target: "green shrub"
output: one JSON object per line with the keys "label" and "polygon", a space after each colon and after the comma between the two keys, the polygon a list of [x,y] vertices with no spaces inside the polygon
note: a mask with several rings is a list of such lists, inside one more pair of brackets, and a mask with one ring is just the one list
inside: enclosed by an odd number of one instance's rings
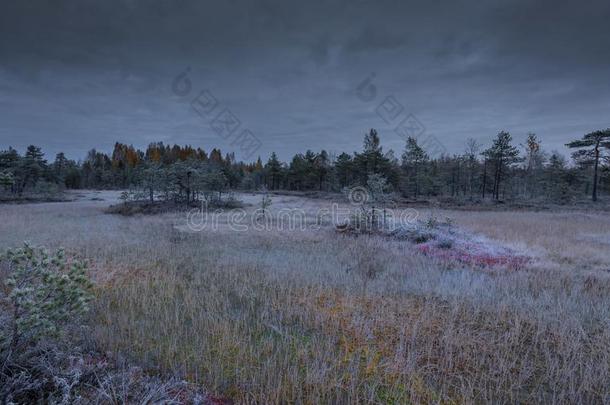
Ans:
{"label": "green shrub", "polygon": [[35,343],[41,338],[60,334],[67,323],[73,322],[86,312],[91,298],[91,284],[86,275],[86,263],[76,260],[67,260],[64,252],[61,248],[53,254],[42,248],[35,248],[26,243],[22,248],[8,250],[3,257],[3,263],[6,274],[5,287],[2,291],[2,298],[8,308],[8,327],[0,330],[0,349],[5,350],[9,347],[14,350],[23,345]]}

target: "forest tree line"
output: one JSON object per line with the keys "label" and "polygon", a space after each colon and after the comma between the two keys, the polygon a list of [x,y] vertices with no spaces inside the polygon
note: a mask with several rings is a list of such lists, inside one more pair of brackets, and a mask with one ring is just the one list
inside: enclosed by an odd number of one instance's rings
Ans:
{"label": "forest tree line", "polygon": [[232,153],[223,154],[217,148],[207,152],[200,148],[159,143],[150,144],[144,151],[117,142],[111,155],[91,149],[82,161],[73,161],[60,152],[52,162],[47,161],[40,147],[30,145],[23,155],[12,148],[0,152],[0,191],[16,195],[62,189],[138,189],[146,199],[154,200],[158,196],[189,202],[205,197],[221,196],[225,190],[251,190],[340,191],[344,188],[367,184],[369,177],[382,178],[390,191],[411,199],[446,197],[473,201],[514,199],[531,200],[544,199],[564,204],[587,195],[595,201],[600,194],[610,192],[610,130],[595,131],[567,144],[573,151],[570,161],[557,152],[546,152],[536,134],[529,134],[524,144],[516,145],[508,132],[501,131],[486,148],[473,139],[467,140],[462,153],[431,157],[415,138],[408,138],[400,156],[391,150],[384,152],[378,133],[372,128],[364,137],[363,148],[359,152],[331,155],[325,151],[298,153],[288,162],[281,162],[274,152],[264,163],[260,157],[253,163],[238,162]]}

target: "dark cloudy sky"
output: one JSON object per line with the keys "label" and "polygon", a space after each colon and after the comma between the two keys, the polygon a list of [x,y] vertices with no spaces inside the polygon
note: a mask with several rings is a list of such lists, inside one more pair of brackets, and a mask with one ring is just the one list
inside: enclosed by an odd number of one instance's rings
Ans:
{"label": "dark cloudy sky", "polygon": [[[140,147],[159,141],[230,150],[232,141],[211,130],[208,119],[195,113],[188,102],[206,88],[218,101],[217,113],[227,108],[242,122],[238,130],[249,129],[262,143],[257,155],[277,151],[282,159],[305,149],[337,151],[361,149],[363,133],[370,127],[378,128],[384,146],[400,153],[405,141],[394,129],[400,122],[387,123],[374,111],[388,96],[401,105],[403,117],[411,113],[426,127],[423,136],[433,135],[450,152],[461,152],[468,136],[486,143],[501,129],[509,130],[518,143],[531,131],[542,137],[544,148],[564,151],[563,143],[588,131],[610,126],[610,1],[515,0],[463,1],[348,0],[272,1],[237,0],[209,1],[185,0],[37,0],[0,2],[0,149],[10,145],[22,149],[30,143],[41,145],[50,156],[61,150],[78,160],[92,147],[109,152],[116,140]],[[191,93],[181,97],[172,91],[173,78],[190,66]],[[357,87],[370,76],[377,93],[358,96]]]}

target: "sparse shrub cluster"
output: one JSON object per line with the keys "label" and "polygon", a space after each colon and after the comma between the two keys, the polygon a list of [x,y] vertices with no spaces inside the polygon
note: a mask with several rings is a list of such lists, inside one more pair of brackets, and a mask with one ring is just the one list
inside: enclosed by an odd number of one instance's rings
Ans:
{"label": "sparse shrub cluster", "polygon": [[202,201],[207,204],[222,204],[223,194],[228,188],[228,180],[219,167],[209,163],[194,159],[179,161],[169,165],[164,165],[153,163],[143,163],[137,168],[132,185],[132,190],[122,197],[126,201],[148,201],[153,204],[157,200],[188,206]]}
{"label": "sparse shrub cluster", "polygon": [[383,176],[376,174],[370,174],[367,179],[366,187],[349,188],[345,187],[342,191],[352,205],[356,206],[345,223],[337,226],[337,231],[346,233],[357,234],[369,234],[382,232],[387,229],[388,221],[386,207],[392,200],[392,187]]}
{"label": "sparse shrub cluster", "polygon": [[121,204],[109,207],[106,212],[125,215],[144,214],[154,214],[171,211],[189,209],[193,207],[205,209],[230,209],[243,207],[241,202],[235,198],[234,193],[228,189],[228,180],[218,166],[193,159],[165,166],[158,164],[143,163],[136,171],[134,182],[129,190],[123,191],[120,196]]}

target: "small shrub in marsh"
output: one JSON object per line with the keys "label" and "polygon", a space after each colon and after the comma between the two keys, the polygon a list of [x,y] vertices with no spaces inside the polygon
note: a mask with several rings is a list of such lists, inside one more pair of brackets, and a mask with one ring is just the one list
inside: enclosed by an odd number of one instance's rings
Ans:
{"label": "small shrub in marsh", "polygon": [[449,217],[445,217],[444,221],[440,221],[433,211],[429,216],[425,223],[426,227],[427,228],[431,230],[435,230],[441,227],[449,229],[453,228],[454,224],[454,220],[453,219]]}
{"label": "small shrub in marsh", "polygon": [[346,222],[335,226],[335,230],[338,232],[352,235],[369,234],[380,232],[383,225],[381,221],[383,219],[374,213],[374,211],[361,207],[361,208],[352,212]]}
{"label": "small shrub in marsh", "polygon": [[79,321],[88,309],[88,303],[92,297],[90,292],[91,284],[86,275],[86,263],[76,260],[68,260],[61,248],[51,255],[47,250],[26,244],[21,248],[8,250],[2,257],[0,271],[0,278],[3,282],[0,291],[0,321],[4,326],[0,330],[0,403],[13,402],[37,402],[43,398],[50,398],[57,389],[58,363],[66,358],[66,332],[81,325]]}
{"label": "small shrub in marsh", "polygon": [[122,204],[127,204],[127,202],[131,200],[131,196],[130,192],[126,191],[122,191],[119,197],[119,199],[124,203]]}
{"label": "small shrub in marsh", "polygon": [[370,233],[374,229],[373,224],[374,219],[372,212],[364,208],[361,208],[350,215],[349,222],[351,227],[355,233]]}
{"label": "small shrub in marsh", "polygon": [[74,259],[68,264],[64,251],[60,249],[53,254],[44,249],[31,247],[27,242],[23,248],[8,250],[5,257],[8,274],[6,281],[6,299],[11,316],[9,327],[0,332],[0,346],[4,349],[7,344],[13,349],[25,344],[34,343],[44,336],[55,336],[61,332],[64,325],[76,320],[88,310],[88,303],[91,298],[90,290],[91,284],[86,275],[86,263]]}
{"label": "small shrub in marsh", "polygon": [[266,217],[267,212],[272,203],[272,199],[269,195],[265,193],[262,197],[260,210],[258,215],[257,220],[264,220]]}

